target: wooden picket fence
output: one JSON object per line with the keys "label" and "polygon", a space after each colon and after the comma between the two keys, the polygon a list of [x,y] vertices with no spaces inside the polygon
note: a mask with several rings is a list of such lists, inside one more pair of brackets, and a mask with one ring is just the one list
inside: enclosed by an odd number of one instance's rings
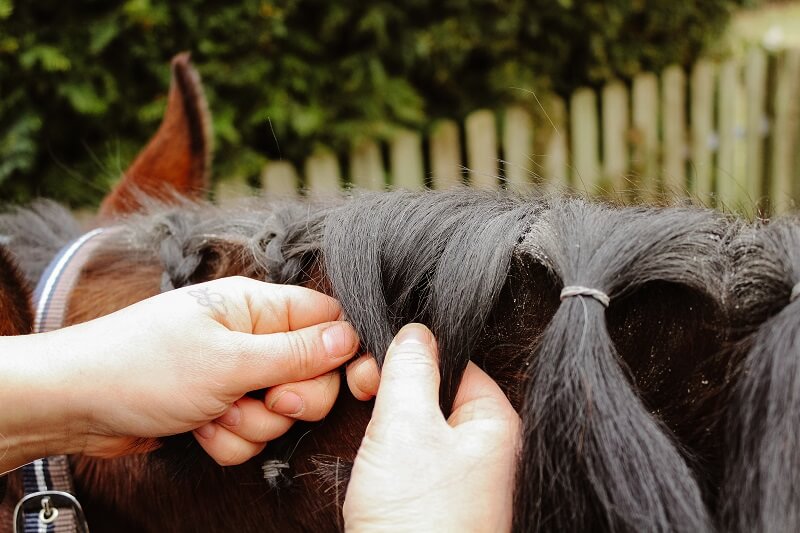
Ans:
{"label": "wooden picket fence", "polygon": [[[525,189],[534,186],[555,189],[567,188],[624,199],[635,197],[646,200],[691,197],[712,206],[749,211],[783,212],[793,207],[800,191],[800,49],[788,49],[775,53],[753,48],[746,56],[718,63],[700,59],[688,73],[674,65],[659,74],[641,73],[628,84],[617,81],[606,84],[599,92],[589,88],[577,89],[566,102],[556,96],[532,95],[530,105],[515,105],[499,111],[480,109],[467,116],[461,129],[457,122],[443,119],[426,132],[400,130],[388,141],[358,139],[348,155],[321,151],[310,156],[302,166],[303,178],[290,162],[276,161],[266,164],[261,177],[261,186],[267,195],[294,195],[302,189],[309,195],[337,194],[346,186],[365,189],[447,187],[463,183],[476,187]],[[222,200],[248,192],[235,180],[221,183],[216,195]]]}

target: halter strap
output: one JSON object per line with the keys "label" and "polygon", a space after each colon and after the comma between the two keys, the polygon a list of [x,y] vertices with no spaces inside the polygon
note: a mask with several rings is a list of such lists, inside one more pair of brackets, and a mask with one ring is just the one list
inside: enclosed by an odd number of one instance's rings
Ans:
{"label": "halter strap", "polygon": [[63,327],[68,299],[76,283],[81,270],[94,251],[103,240],[100,236],[106,232],[106,228],[98,228],[87,233],[63,247],[50,263],[40,279],[34,293],[34,299],[36,303],[36,310],[34,324],[34,332],[39,333],[51,331]]}
{"label": "halter strap", "polygon": [[[38,459],[22,467],[24,495],[14,509],[13,522],[13,533],[88,533],[88,528],[81,506],[75,497],[71,473],[67,456],[61,455]],[[83,268],[93,253],[114,230],[105,228],[98,228],[87,233],[63,247],[48,265],[38,283],[34,295],[36,306],[34,333],[48,332],[63,327],[66,316],[68,300]]]}

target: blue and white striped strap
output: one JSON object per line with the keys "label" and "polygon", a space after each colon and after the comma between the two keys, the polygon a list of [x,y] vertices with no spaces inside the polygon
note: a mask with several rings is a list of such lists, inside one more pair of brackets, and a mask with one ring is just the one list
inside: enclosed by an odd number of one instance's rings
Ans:
{"label": "blue and white striped strap", "polygon": [[98,228],[83,235],[62,248],[46,268],[40,279],[34,292],[34,300],[36,304],[36,310],[34,322],[34,332],[38,333],[50,331],[63,327],[68,299],[75,284],[82,268],[95,249],[103,240],[97,238],[105,232],[106,228]]}
{"label": "blue and white striped strap", "polygon": [[[68,458],[62,455],[38,459],[22,468],[24,495],[14,510],[14,532],[37,533],[66,533],[89,532],[80,504],[75,498]],[[37,285],[34,295],[36,306],[34,333],[43,333],[63,327],[67,311],[67,304],[73,289],[84,266],[95,250],[112,231],[105,228],[99,228],[89,232],[62,248],[45,270]]]}

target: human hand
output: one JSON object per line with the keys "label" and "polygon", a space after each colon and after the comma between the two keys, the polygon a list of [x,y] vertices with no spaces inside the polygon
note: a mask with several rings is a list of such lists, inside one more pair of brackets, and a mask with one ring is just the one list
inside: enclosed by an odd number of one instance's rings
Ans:
{"label": "human hand", "polygon": [[388,350],[380,379],[373,358],[365,356],[353,363],[348,371],[348,384],[357,398],[365,399],[377,392],[373,415],[354,463],[343,510],[346,529],[352,531],[507,531],[511,528],[513,486],[520,430],[519,417],[497,384],[473,363],[469,363],[457,394],[452,414],[446,421],[438,405],[440,379],[435,341],[426,327],[412,323],[401,330]]}
{"label": "human hand", "polygon": [[[239,277],[217,280],[164,293],[97,320],[45,334],[26,337],[37,342],[34,347],[36,382],[30,385],[38,397],[47,398],[47,405],[32,397],[28,403],[27,430],[43,419],[51,426],[67,422],[58,445],[50,438],[50,454],[56,446],[61,453],[74,452],[107,457],[152,448],[156,437],[192,431],[203,448],[221,465],[240,464],[261,451],[266,443],[285,433],[295,420],[320,420],[330,410],[338,394],[339,373],[335,370],[356,352],[359,340],[351,326],[341,320],[341,308],[336,300],[302,287],[272,285]],[[245,396],[246,392],[269,387],[264,402]],[[28,375],[18,363],[17,375]],[[24,337],[3,339],[20,343]]]}

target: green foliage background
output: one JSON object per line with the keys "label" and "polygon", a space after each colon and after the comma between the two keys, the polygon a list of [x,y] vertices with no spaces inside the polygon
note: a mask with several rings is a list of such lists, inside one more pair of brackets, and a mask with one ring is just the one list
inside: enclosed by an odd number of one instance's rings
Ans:
{"label": "green foliage background", "polygon": [[320,145],[343,151],[360,135],[386,137],[397,124],[421,129],[438,117],[460,118],[475,108],[531,99],[521,88],[568,93],[578,85],[599,84],[612,77],[628,78],[641,69],[658,70],[670,62],[687,64],[722,31],[732,8],[742,0],[701,0],[689,3],[670,0],[417,0],[364,2],[360,0],[242,0],[232,3],[210,0],[81,0],[0,0],[0,200],[19,202],[41,194],[78,206],[96,204],[157,126],[164,107],[169,77],[168,61],[177,51],[190,50],[203,77],[215,122],[216,176],[256,176],[267,157],[299,160]]}

